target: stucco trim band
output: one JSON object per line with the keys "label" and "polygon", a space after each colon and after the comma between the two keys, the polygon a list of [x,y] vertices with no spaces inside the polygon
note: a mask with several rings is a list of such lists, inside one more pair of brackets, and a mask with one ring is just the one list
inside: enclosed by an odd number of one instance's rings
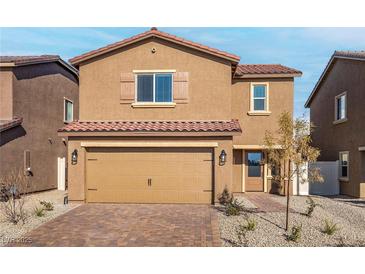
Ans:
{"label": "stucco trim band", "polygon": [[359,151],[365,151],[365,146],[361,146],[363,147],[359,147]]}
{"label": "stucco trim band", "polygon": [[89,141],[87,142],[81,142],[81,147],[218,147],[218,143],[216,142],[95,142]]}
{"label": "stucco trim band", "polygon": [[[234,150],[235,149],[252,150],[262,150],[267,148],[263,145],[233,145]],[[281,146],[279,145],[274,145],[273,148],[276,149],[281,149]]]}

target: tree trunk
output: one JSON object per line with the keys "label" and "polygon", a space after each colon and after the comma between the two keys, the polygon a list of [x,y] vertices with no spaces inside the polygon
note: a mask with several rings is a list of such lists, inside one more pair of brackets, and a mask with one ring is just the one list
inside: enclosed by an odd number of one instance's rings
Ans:
{"label": "tree trunk", "polygon": [[286,214],[286,223],[285,230],[288,231],[289,227],[289,212],[290,196],[290,181],[291,180],[287,179],[287,197]]}

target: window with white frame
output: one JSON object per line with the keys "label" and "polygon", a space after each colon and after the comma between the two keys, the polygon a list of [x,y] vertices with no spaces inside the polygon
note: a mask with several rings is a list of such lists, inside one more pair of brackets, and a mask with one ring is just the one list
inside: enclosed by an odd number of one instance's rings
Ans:
{"label": "window with white frame", "polygon": [[256,112],[264,112],[268,111],[268,86],[267,84],[257,83],[253,83],[251,87],[251,111]]}
{"label": "window with white frame", "polygon": [[337,121],[346,119],[346,117],[347,109],[346,111],[347,106],[346,97],[346,93],[343,93],[335,97],[335,120]]}
{"label": "window with white frame", "polygon": [[150,102],[163,103],[172,102],[173,98],[172,93],[172,86],[173,82],[171,73],[153,73],[149,74],[136,74],[137,80],[137,93],[136,102]]}
{"label": "window with white frame", "polygon": [[67,123],[72,122],[73,120],[73,103],[72,101],[65,98],[64,101],[64,122]]}
{"label": "window with white frame", "polygon": [[347,152],[341,152],[339,153],[340,171],[340,177],[343,178],[348,178],[349,164],[349,153]]}

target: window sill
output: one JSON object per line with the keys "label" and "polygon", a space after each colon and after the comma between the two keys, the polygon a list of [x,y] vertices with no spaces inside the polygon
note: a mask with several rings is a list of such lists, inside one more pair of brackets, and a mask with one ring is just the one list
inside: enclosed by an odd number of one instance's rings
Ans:
{"label": "window sill", "polygon": [[347,177],[341,177],[338,179],[342,182],[349,182],[349,178]]}
{"label": "window sill", "polygon": [[333,124],[339,124],[343,123],[347,121],[347,118],[342,119],[333,121]]}
{"label": "window sill", "polygon": [[177,104],[172,102],[170,103],[147,103],[135,102],[137,103],[132,103],[132,107],[135,108],[174,108],[176,105]]}
{"label": "window sill", "polygon": [[247,114],[251,116],[269,116],[271,113],[271,111],[248,111]]}

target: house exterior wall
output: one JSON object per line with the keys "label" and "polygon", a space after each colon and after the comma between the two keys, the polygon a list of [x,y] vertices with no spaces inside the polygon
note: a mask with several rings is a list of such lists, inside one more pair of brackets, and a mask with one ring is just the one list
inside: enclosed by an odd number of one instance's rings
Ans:
{"label": "house exterior wall", "polygon": [[[365,62],[343,59],[336,59],[330,68],[310,104],[310,114],[311,122],[316,126],[312,136],[313,140],[313,145],[317,147],[322,151],[318,161],[334,161],[339,160],[339,151],[349,151],[349,181],[340,181],[340,193],[357,197],[365,197],[365,187],[364,166],[363,161],[365,152],[360,152],[358,148],[365,145],[365,113],[364,109],[365,101],[365,82],[364,78],[365,72]],[[347,122],[336,124],[333,123],[335,116],[335,96],[347,91]]]}
{"label": "house exterior wall", "polygon": [[[275,79],[271,79],[234,79],[232,85],[232,118],[239,119],[240,123],[243,128],[243,133],[238,136],[234,136],[234,144],[241,145],[263,145],[266,130],[274,132],[277,130],[279,117],[283,111],[287,111],[293,115],[294,87],[294,82],[293,78]],[[267,83],[269,88],[269,111],[272,112],[268,115],[249,115],[248,113],[250,109],[250,97],[251,83]]]}
{"label": "house exterior wall", "polygon": [[1,68],[0,71],[0,120],[8,120],[13,118],[13,91],[12,87],[13,83],[13,74],[11,68]]}
{"label": "house exterior wall", "polygon": [[[231,119],[231,66],[229,62],[180,46],[158,39],[149,39],[121,50],[114,52],[80,65],[80,120],[215,120]],[[177,104],[175,108],[134,108],[129,104],[120,104],[121,82],[120,84],[121,73],[126,73],[135,70],[155,70],[158,69],[174,69],[179,72],[189,72],[189,102],[185,104]],[[152,48],[156,49],[155,53],[150,52]]]}
{"label": "house exterior wall", "polygon": [[57,157],[65,157],[66,153],[66,147],[61,138],[57,134],[57,129],[64,126],[63,118],[64,116],[64,96],[74,102],[74,119],[78,119],[78,81],[76,76],[72,74],[56,63],[48,63],[12,68],[13,80],[13,115],[24,118],[22,124],[1,133],[0,160],[0,175],[2,176],[8,173],[12,169],[24,170],[24,150],[30,150],[30,162],[33,175],[29,177],[30,181],[30,186],[29,191],[37,191],[57,188]]}
{"label": "house exterior wall", "polygon": [[[230,192],[244,192],[243,186],[242,171],[244,155],[242,149],[233,150],[233,145],[262,145],[264,136],[266,130],[275,131],[279,116],[285,109],[293,114],[293,97],[294,81],[292,77],[285,78],[249,79],[232,79],[232,66],[230,62],[192,49],[156,38],[150,38],[80,63],[80,120],[223,120],[238,119],[243,131],[240,136],[222,137],[95,137],[68,136],[68,155],[77,150],[79,159],[77,165],[72,165],[68,156],[69,178],[69,200],[85,201],[85,175],[86,171],[85,162],[85,148],[81,147],[81,142],[91,140],[102,140],[123,142],[133,140],[140,142],[154,140],[163,142],[167,140],[194,141],[208,140],[218,142],[218,147],[214,148],[214,202],[226,186]],[[121,73],[131,73],[135,70],[166,70],[168,69],[189,73],[188,103],[177,103],[175,107],[169,108],[134,108],[132,104],[121,103]],[[250,100],[250,82],[264,82],[269,84],[270,115],[264,116],[256,116],[248,115]],[[223,149],[227,154],[227,161],[224,166],[219,165],[219,155]],[[274,188],[266,186],[265,191],[270,191]],[[152,48],[156,49],[155,53],[151,52]]]}
{"label": "house exterior wall", "polygon": [[232,137],[69,137],[68,142],[68,156],[76,149],[78,152],[78,160],[76,164],[72,164],[71,157],[68,157],[69,186],[68,191],[69,199],[73,201],[85,201],[86,197],[85,195],[86,191],[85,187],[86,183],[85,179],[86,173],[86,157],[85,148],[81,146],[81,142],[89,141],[98,142],[138,142],[142,144],[146,142],[151,142],[151,141],[159,143],[170,142],[211,142],[218,143],[218,146],[213,148],[213,155],[214,159],[213,163],[213,182],[214,202],[218,202],[218,196],[223,190],[226,187],[231,190],[232,188],[232,154],[227,152],[227,161],[225,165],[219,165],[219,155],[222,150],[229,151],[232,149]]}

